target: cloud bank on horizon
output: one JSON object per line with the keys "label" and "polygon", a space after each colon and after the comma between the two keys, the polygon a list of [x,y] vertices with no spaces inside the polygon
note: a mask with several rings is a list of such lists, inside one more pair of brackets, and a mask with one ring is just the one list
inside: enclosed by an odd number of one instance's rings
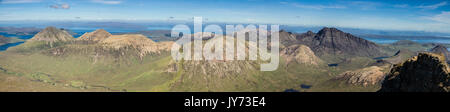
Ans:
{"label": "cloud bank on horizon", "polygon": [[450,2],[446,0],[319,0],[249,0],[245,1],[239,0],[193,0],[191,1],[179,0],[75,0],[0,0],[0,21],[41,20],[55,20],[88,21],[92,20],[99,21],[120,20],[127,21],[170,20],[191,21],[193,16],[201,16],[211,22],[249,23],[264,24],[280,24],[310,26],[319,26],[342,27],[393,30],[408,30],[419,31],[442,32],[450,33]]}

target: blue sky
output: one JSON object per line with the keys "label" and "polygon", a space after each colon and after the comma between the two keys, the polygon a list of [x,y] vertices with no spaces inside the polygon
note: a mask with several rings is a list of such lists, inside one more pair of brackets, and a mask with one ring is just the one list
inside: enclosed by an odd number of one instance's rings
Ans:
{"label": "blue sky", "polygon": [[248,23],[271,24],[299,25],[304,26],[324,26],[375,29],[392,30],[406,30],[419,31],[442,32],[450,33],[450,1],[446,0],[0,0],[0,21],[23,20],[87,21],[109,21],[113,20],[134,21],[174,20],[187,21],[191,21],[192,16],[200,16],[204,18],[204,21],[215,22],[229,22]]}

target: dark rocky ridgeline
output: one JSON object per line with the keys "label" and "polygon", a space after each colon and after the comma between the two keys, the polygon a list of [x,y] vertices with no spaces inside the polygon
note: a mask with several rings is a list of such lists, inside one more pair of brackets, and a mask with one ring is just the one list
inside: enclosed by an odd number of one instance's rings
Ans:
{"label": "dark rocky ridgeline", "polygon": [[381,50],[375,43],[366,40],[341,31],[335,28],[324,28],[318,32],[312,40],[312,41],[308,40],[302,43],[306,44],[310,44],[309,45],[313,50],[318,52],[319,56],[321,54],[325,54],[329,53],[334,54],[347,54],[359,56],[367,56],[374,57],[382,55]]}
{"label": "dark rocky ridgeline", "polygon": [[450,53],[445,46],[441,45],[438,45],[436,46],[430,50],[431,52],[439,54],[443,54],[446,58],[447,59],[447,63],[450,63]]}
{"label": "dark rocky ridgeline", "polygon": [[329,28],[325,27],[317,33],[314,33],[310,31],[302,34],[294,34],[289,32],[281,31],[280,34],[280,40],[282,45],[288,46],[294,44],[302,44],[306,45],[312,49],[318,56],[329,55],[342,55],[359,56],[376,57],[381,56],[385,56],[380,47],[376,44],[367,40],[357,37],[349,33],[344,32],[335,28]]}
{"label": "dark rocky ridgeline", "polygon": [[445,61],[445,57],[441,55],[432,53],[419,53],[419,55],[410,59],[400,64],[397,64],[393,66],[389,74],[385,78],[382,84],[382,88],[378,92],[449,92],[450,86],[449,77],[450,79],[450,69]]}

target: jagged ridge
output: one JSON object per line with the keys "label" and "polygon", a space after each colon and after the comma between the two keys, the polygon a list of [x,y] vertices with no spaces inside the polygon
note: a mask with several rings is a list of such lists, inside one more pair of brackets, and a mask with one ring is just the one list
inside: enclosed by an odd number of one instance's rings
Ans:
{"label": "jagged ridge", "polygon": [[325,27],[316,34],[310,31],[302,34],[293,34],[289,32],[280,31],[280,39],[281,43],[286,45],[301,44],[307,45],[309,47],[319,56],[328,55],[339,55],[362,56],[367,56],[372,57],[383,56],[385,55],[382,51],[380,47],[376,44],[367,40],[360,38],[349,33],[344,32],[335,28],[329,28]]}
{"label": "jagged ridge", "polygon": [[384,92],[449,92],[450,86],[450,81],[449,83],[450,75],[450,69],[445,61],[445,57],[441,55],[437,54],[429,53],[419,53],[419,55],[408,60],[400,64],[394,65],[389,74],[384,80],[382,87],[379,91]]}

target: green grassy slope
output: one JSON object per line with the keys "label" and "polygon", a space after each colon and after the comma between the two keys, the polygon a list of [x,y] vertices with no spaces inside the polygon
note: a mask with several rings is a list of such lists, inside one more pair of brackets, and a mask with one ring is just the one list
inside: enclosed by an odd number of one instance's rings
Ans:
{"label": "green grassy slope", "polygon": [[[142,58],[134,55],[136,51],[132,49],[124,50],[101,50],[94,44],[68,43],[52,43],[51,48],[48,43],[40,42],[29,42],[12,48],[4,52],[0,52],[0,66],[5,70],[17,77],[46,84],[44,87],[51,87],[42,91],[72,91],[65,89],[60,89],[60,86],[78,91],[281,91],[292,88],[304,91],[327,91],[327,89],[339,91],[339,90],[350,91],[354,89],[357,91],[376,91],[371,88],[357,87],[339,86],[340,84],[329,83],[329,79],[344,71],[362,68],[375,61],[369,58],[356,57],[348,60],[336,67],[328,67],[326,64],[317,66],[313,66],[293,63],[288,65],[282,59],[279,67],[276,71],[266,72],[259,71],[259,62],[200,62],[196,64],[186,61],[175,62],[168,52],[148,55]],[[216,64],[217,68],[206,68],[212,71],[224,71],[223,74],[213,74],[210,72],[205,74],[201,67],[209,67],[209,64]],[[312,85],[311,89],[306,89],[298,88],[300,84]],[[175,63],[176,71],[169,71],[169,70]],[[230,67],[236,65],[239,69]]]}

